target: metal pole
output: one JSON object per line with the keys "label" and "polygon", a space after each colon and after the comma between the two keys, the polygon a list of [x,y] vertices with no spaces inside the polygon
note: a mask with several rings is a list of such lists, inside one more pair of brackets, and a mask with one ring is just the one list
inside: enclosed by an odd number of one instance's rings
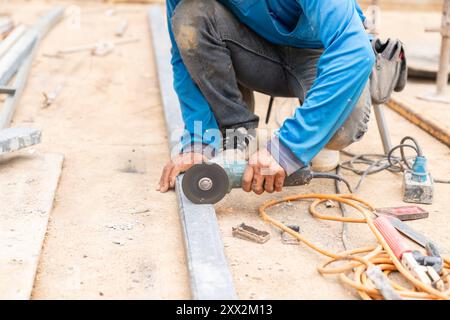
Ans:
{"label": "metal pole", "polygon": [[444,4],[441,29],[442,39],[440,59],[439,67],[437,77],[437,95],[445,95],[447,88],[448,80],[448,76],[450,57],[450,0],[445,0]]}
{"label": "metal pole", "polygon": [[14,88],[5,86],[0,86],[0,94],[3,94],[14,95],[16,91]]}
{"label": "metal pole", "polygon": [[385,155],[389,155],[388,154],[392,148],[392,145],[389,132],[384,113],[384,109],[383,111],[382,106],[383,105],[375,104],[373,106],[376,118],[377,124],[382,142]]}
{"label": "metal pole", "polygon": [[19,39],[8,51],[5,55],[0,61],[0,85],[4,85],[8,83],[12,78],[24,60],[30,53],[37,39],[36,33],[32,30],[29,30],[26,34]]}
{"label": "metal pole", "polygon": [[41,40],[52,26],[62,18],[64,11],[62,7],[55,7],[49,11],[46,15],[40,18],[37,23],[20,38],[7,52],[0,60],[0,85],[4,85],[9,82],[25,59],[30,53],[34,45]]}
{"label": "metal pole", "polygon": [[[391,151],[392,145],[391,139],[384,112],[383,105],[377,104],[373,104],[373,107],[376,119],[377,125],[382,143],[385,156]],[[368,31],[372,34],[377,35],[378,31],[377,29],[379,25],[379,20],[378,22],[380,12],[379,11],[379,0],[372,0],[372,7],[371,5],[372,13],[372,28]]]}
{"label": "metal pole", "polygon": [[436,29],[437,28],[426,29],[427,32],[440,32],[442,37],[440,56],[437,74],[436,91],[419,96],[417,97],[426,101],[437,102],[450,104],[450,97],[447,92],[450,57],[450,0],[445,0],[443,7],[441,27]]}
{"label": "metal pole", "polygon": [[[14,87],[15,91],[13,95],[9,95],[6,99],[0,114],[0,130],[4,129],[8,127],[11,121],[15,111],[16,107],[25,87],[28,75],[30,71],[32,65],[33,59],[33,54],[32,52],[22,65],[19,70],[17,74],[16,78],[14,82]],[[32,51],[34,52],[37,47],[36,45]]]}

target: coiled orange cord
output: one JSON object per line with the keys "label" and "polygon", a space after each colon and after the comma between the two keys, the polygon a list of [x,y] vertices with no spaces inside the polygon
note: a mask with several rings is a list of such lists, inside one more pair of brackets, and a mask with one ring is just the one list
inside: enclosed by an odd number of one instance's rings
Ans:
{"label": "coiled orange cord", "polygon": [[[323,275],[338,275],[345,284],[357,290],[362,299],[383,299],[382,294],[369,279],[366,273],[369,268],[377,265],[387,277],[393,272],[398,272],[411,284],[412,288],[406,288],[389,277],[389,282],[395,292],[402,298],[411,299],[450,300],[450,260],[444,256],[444,266],[442,276],[446,290],[440,291],[417,280],[399,261],[373,223],[372,216],[374,209],[370,204],[359,198],[352,195],[307,194],[285,197],[278,200],[272,200],[265,203],[259,208],[259,213],[262,219],[296,238],[312,249],[330,258],[324,264],[318,267],[318,271]],[[270,216],[266,213],[266,209],[284,202],[300,201],[307,199],[312,199],[316,200],[310,206],[309,211],[313,217],[324,220],[352,223],[366,223],[376,238],[379,244],[373,247],[355,249],[335,254],[318,247],[303,236]],[[363,218],[353,218],[323,215],[319,213],[316,209],[319,204],[328,200],[332,200],[353,207]],[[350,261],[342,266],[333,268],[329,265],[339,261]]]}

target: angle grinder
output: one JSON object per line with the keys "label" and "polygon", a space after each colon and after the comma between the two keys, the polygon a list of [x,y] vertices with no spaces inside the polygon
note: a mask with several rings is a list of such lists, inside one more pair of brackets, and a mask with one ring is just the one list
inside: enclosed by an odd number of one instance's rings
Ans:
{"label": "angle grinder", "polygon": [[[184,193],[189,200],[196,204],[215,204],[224,198],[232,189],[241,188],[242,184],[242,178],[248,162],[243,161],[227,162],[219,164],[215,163],[204,163],[195,165],[185,172],[182,182],[182,188]],[[307,166],[302,168],[285,178],[284,186],[297,186],[306,185],[310,183],[313,178],[323,178],[332,179],[345,182],[350,190],[351,189],[347,181],[338,175],[327,173],[312,172],[311,167]]]}

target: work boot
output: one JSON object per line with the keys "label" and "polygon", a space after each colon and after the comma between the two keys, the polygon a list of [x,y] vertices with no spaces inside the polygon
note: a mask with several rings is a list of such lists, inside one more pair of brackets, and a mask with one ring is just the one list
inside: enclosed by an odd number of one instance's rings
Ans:
{"label": "work boot", "polygon": [[312,167],[312,170],[318,172],[325,172],[333,170],[339,165],[340,159],[340,152],[338,151],[332,150],[325,148],[320,151],[312,161],[311,163]]}

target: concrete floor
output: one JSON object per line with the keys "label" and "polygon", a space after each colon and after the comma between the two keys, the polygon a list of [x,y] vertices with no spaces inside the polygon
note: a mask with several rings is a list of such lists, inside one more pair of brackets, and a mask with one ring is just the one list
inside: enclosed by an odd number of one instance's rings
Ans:
{"label": "concrete floor", "polygon": [[[190,298],[189,285],[175,193],[161,195],[154,190],[162,167],[169,157],[162,110],[146,18],[145,5],[127,7],[137,11],[108,16],[101,13],[83,14],[81,28],[62,22],[43,43],[34,65],[27,89],[14,120],[14,124],[31,124],[44,130],[44,143],[38,147],[39,151],[64,153],[65,163],[33,292],[33,299],[113,299]],[[307,187],[290,188],[279,195],[254,196],[235,190],[216,207],[226,253],[240,298],[259,299],[353,299],[355,295],[335,279],[321,277],[315,268],[324,258],[302,246],[288,246],[281,244],[278,232],[262,222],[256,213],[258,208],[265,200],[288,194],[317,192],[335,193],[330,182],[315,182]],[[341,224],[313,220],[307,213],[305,204],[277,207],[272,211],[280,220],[299,224],[304,234],[323,246],[336,251],[343,250],[340,238]],[[398,142],[404,135],[413,135],[420,141],[429,160],[431,172],[436,176],[450,177],[450,153],[448,148],[387,109],[387,119],[391,129],[393,141]],[[93,58],[87,53],[77,53],[62,59],[48,58],[43,55],[64,48],[94,42],[102,38],[111,38],[117,25],[124,16],[130,20],[129,36],[137,35],[140,42],[117,48],[110,56]],[[450,250],[449,216],[446,197],[449,193],[449,185],[435,185],[435,204],[427,207],[431,218],[410,223],[431,237],[443,248]],[[367,177],[359,194],[377,207],[402,205],[401,177],[390,173]],[[233,238],[230,228],[242,222],[270,231],[273,238],[263,246]],[[20,20],[25,21],[47,7],[49,3],[17,1],[5,4]],[[356,153],[381,152],[381,144],[373,119],[367,136],[348,150]],[[350,244],[355,247],[374,242],[365,226],[349,226]],[[56,88],[60,83],[64,87],[54,104],[47,108],[42,107],[42,93]],[[268,97],[258,96],[258,113],[263,114]],[[90,9],[99,5],[83,2],[82,8]],[[357,177],[347,174],[352,183],[356,183]]]}

